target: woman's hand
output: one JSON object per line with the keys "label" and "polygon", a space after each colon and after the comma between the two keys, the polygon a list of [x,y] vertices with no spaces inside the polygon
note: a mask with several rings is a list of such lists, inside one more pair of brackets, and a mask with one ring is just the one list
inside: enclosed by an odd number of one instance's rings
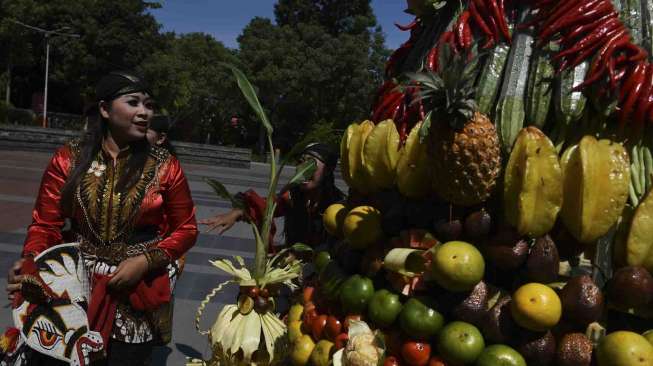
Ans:
{"label": "woman's hand", "polygon": [[9,270],[7,278],[7,285],[6,290],[8,294],[8,299],[10,302],[14,300],[15,296],[15,292],[19,291],[21,288],[21,282],[24,276],[20,275],[20,271],[22,267],[22,265],[25,260],[26,259],[22,258],[16,261],[15,261],[13,265]]}
{"label": "woman's hand", "polygon": [[219,214],[213,217],[208,219],[200,220],[199,223],[205,225],[209,226],[205,232],[209,232],[217,229],[218,234],[222,234],[231,228],[237,221],[243,217],[244,213],[242,209],[234,209],[229,212],[223,214]]}
{"label": "woman's hand", "polygon": [[123,291],[128,290],[135,286],[141,280],[148,270],[148,263],[147,258],[143,255],[137,255],[139,256],[132,257],[125,260],[120,263],[116,271],[110,275],[111,278],[107,284],[109,288],[115,291]]}

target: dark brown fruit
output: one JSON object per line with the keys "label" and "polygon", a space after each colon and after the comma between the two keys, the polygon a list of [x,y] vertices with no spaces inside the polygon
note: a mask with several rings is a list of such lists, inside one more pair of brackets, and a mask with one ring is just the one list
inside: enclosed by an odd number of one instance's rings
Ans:
{"label": "dark brown fruit", "polygon": [[445,242],[457,240],[461,238],[463,230],[463,226],[460,220],[455,219],[450,221],[444,219],[437,222],[435,226],[435,230],[437,239],[441,242]]}
{"label": "dark brown fruit", "polygon": [[454,307],[452,313],[455,319],[467,322],[478,326],[483,319],[484,319],[488,312],[487,305],[488,307],[488,300],[490,293],[488,286],[484,281],[480,281],[468,295]]}
{"label": "dark brown fruit", "polygon": [[653,302],[653,277],[645,268],[637,266],[622,267],[616,271],[609,283],[608,294],[609,300],[616,305],[624,309],[643,307],[649,305]]}
{"label": "dark brown fruit", "polygon": [[261,296],[258,296],[254,301],[254,308],[256,312],[261,314],[265,313],[270,305],[270,303],[268,299]]}
{"label": "dark brown fruit", "polygon": [[509,271],[514,270],[522,266],[528,257],[529,247],[528,243],[520,237],[517,231],[509,227],[500,228],[496,235],[490,239],[484,249],[486,258],[499,269],[505,271]]}
{"label": "dark brown fruit", "polygon": [[484,238],[488,236],[492,228],[492,220],[491,215],[484,209],[476,211],[467,216],[464,223],[464,230],[467,237],[473,240],[476,240]]}
{"label": "dark brown fruit", "polygon": [[500,298],[497,302],[487,313],[481,324],[482,332],[489,344],[490,343],[506,343],[516,338],[519,332],[519,328],[518,327],[512,318],[510,307],[511,297],[508,295]]}
{"label": "dark brown fruit", "polygon": [[556,342],[551,332],[541,333],[537,333],[524,331],[519,337],[517,341],[516,349],[525,359],[528,366],[547,366],[552,365],[556,355]]}
{"label": "dark brown fruit", "polygon": [[558,345],[556,355],[557,366],[590,366],[592,358],[592,344],[588,338],[582,333],[571,333],[563,336]]}
{"label": "dark brown fruit", "polygon": [[581,325],[585,326],[600,319],[603,312],[604,304],[604,296],[600,289],[587,274],[571,278],[560,292],[560,297],[565,318]]}
{"label": "dark brown fruit", "polygon": [[533,282],[537,282],[546,284],[556,281],[558,275],[560,258],[555,244],[549,236],[546,235],[537,239],[528,257],[526,264],[526,273],[529,280]]}

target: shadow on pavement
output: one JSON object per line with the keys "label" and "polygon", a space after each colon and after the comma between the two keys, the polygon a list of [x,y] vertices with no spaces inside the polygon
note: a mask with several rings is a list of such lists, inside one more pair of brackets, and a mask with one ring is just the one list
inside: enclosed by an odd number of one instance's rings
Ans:
{"label": "shadow on pavement", "polygon": [[199,358],[199,359],[203,358],[203,354],[202,353],[191,346],[185,344],[175,343],[175,345],[178,351],[181,352],[184,356],[194,358]]}
{"label": "shadow on pavement", "polygon": [[169,356],[173,351],[170,347],[166,346],[157,346],[159,347],[154,347],[154,349],[152,355],[152,365],[165,365],[167,364],[167,360]]}

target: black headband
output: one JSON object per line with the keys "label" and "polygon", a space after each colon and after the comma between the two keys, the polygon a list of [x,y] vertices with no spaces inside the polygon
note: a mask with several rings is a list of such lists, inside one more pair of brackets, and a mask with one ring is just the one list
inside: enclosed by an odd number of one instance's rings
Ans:
{"label": "black headband", "polygon": [[146,93],[151,96],[152,94],[146,82],[140,77],[133,73],[121,71],[114,71],[103,77],[98,83],[96,89],[96,97],[98,102],[103,100],[108,101],[112,100],[122,95],[131,93],[142,92]]}
{"label": "black headband", "polygon": [[330,146],[326,144],[320,143],[311,143],[303,150],[302,154],[304,154],[312,156],[323,162],[326,166],[332,168],[336,166],[338,160],[338,156]]}

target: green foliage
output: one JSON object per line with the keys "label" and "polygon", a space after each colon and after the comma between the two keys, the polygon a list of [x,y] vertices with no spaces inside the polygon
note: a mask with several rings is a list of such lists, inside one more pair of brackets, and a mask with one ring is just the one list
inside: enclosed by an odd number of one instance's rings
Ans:
{"label": "green foliage", "polygon": [[14,97],[29,102],[32,92],[40,92],[43,84],[43,70],[45,59],[43,35],[12,23],[7,19],[13,19],[48,30],[59,29],[66,26],[71,28],[61,31],[80,34],[81,38],[55,37],[50,40],[51,48],[50,77],[51,91],[49,98],[53,110],[79,113],[92,97],[94,85],[100,77],[110,71],[118,69],[132,69],[162,45],[163,38],[159,32],[159,25],[148,11],[154,4],[138,0],[109,1],[83,0],[70,1],[66,0],[34,1],[30,0],[13,0],[0,2],[0,55],[7,55],[13,66],[20,66],[20,72],[12,81],[19,94]]}
{"label": "green foliage", "polygon": [[267,19],[255,18],[246,27],[238,40],[240,45],[240,57],[253,83],[259,87],[259,95],[275,124],[276,134],[275,142],[285,150],[298,141],[322,121],[333,121],[333,128],[344,129],[351,121],[364,119],[368,116],[374,90],[381,82],[384,61],[389,52],[383,47],[383,35],[376,25],[376,20],[371,10],[369,0],[346,1],[342,0],[281,0],[275,7],[276,25]]}
{"label": "green foliage", "polygon": [[318,141],[329,145],[337,151],[339,148],[340,141],[342,137],[342,130],[336,130],[332,122],[319,121],[313,125],[310,131],[305,135],[304,140],[312,142]]}
{"label": "green foliage", "polygon": [[231,117],[240,113],[245,107],[241,97],[233,93],[236,86],[229,69],[219,64],[223,62],[237,64],[236,54],[209,35],[200,33],[192,33],[178,36],[169,33],[164,48],[155,52],[144,61],[140,69],[151,84],[159,106],[170,114],[175,122],[181,124],[180,129],[186,129],[186,123],[190,131],[183,131],[188,139],[203,142],[208,132],[215,136],[224,136],[225,124]]}
{"label": "green foliage", "polygon": [[374,90],[382,82],[384,63],[390,52],[384,46],[384,35],[377,25],[369,0],[279,0],[275,6],[275,24],[269,19],[255,18],[244,28],[239,38],[240,50],[231,50],[209,35],[198,33],[179,35],[161,32],[160,25],[148,11],[166,3],[137,0],[106,2],[91,0],[14,0],[0,2],[0,69],[3,73],[9,64],[12,69],[12,100],[18,107],[29,107],[33,93],[41,93],[45,58],[43,36],[8,21],[14,19],[46,29],[71,28],[63,31],[80,34],[81,38],[54,37],[51,42],[49,110],[80,114],[93,100],[94,84],[107,72],[119,69],[137,69],[149,80],[159,106],[178,122],[186,140],[204,142],[208,133],[221,141],[240,139],[228,124],[232,117],[238,117],[247,129],[248,142],[253,143],[260,130],[259,115],[248,107],[246,101],[233,93],[236,84],[228,69],[220,66],[221,62],[235,65],[249,76],[275,130],[275,145],[286,151],[309,133],[320,138],[325,137],[325,121],[329,121],[332,129],[344,129],[351,121],[362,120],[368,116]]}
{"label": "green foliage", "polygon": [[[267,255],[270,244],[270,235],[271,226],[274,221],[274,214],[276,207],[276,194],[279,177],[283,168],[283,164],[279,165],[274,156],[274,147],[272,143],[272,134],[273,130],[270,126],[269,119],[259,101],[258,95],[246,75],[233,65],[223,64],[231,70],[243,95],[251,107],[259,118],[260,123],[265,127],[268,143],[268,152],[271,157],[269,180],[269,185],[264,216],[259,228],[259,223],[250,222],[255,237],[256,243],[255,260],[253,274],[253,278],[260,282],[266,271]],[[288,184],[291,185],[306,180],[314,174],[317,166],[314,160],[310,160],[298,166],[295,173],[291,178]],[[216,181],[209,182],[218,195],[234,201],[223,185]]]}

